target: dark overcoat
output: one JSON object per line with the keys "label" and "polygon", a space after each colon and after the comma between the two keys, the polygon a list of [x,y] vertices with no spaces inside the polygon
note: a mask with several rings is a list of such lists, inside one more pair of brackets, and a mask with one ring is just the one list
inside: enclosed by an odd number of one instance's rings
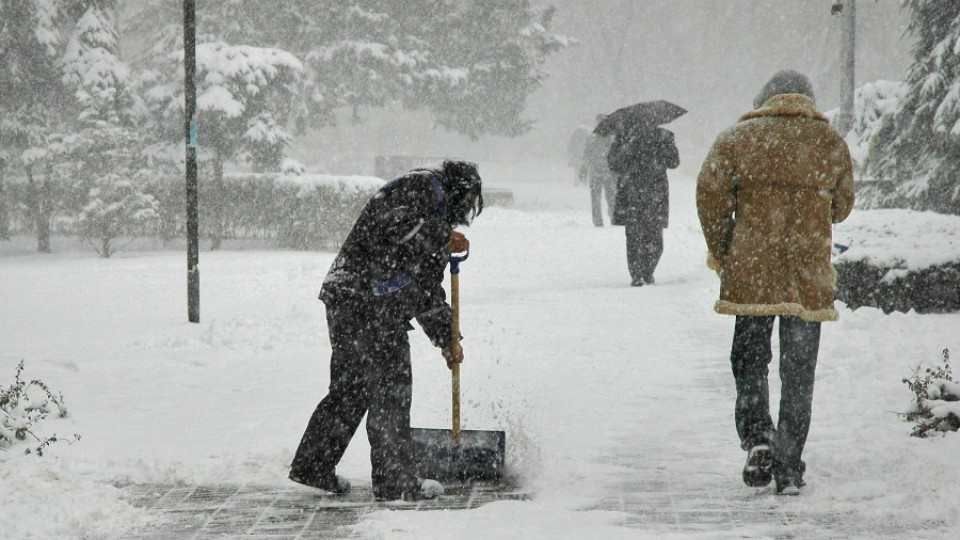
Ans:
{"label": "dark overcoat", "polygon": [[618,225],[640,223],[666,228],[669,223],[669,186],[666,170],[679,167],[679,157],[672,132],[658,127],[635,132],[627,136],[617,136],[607,156],[610,169],[617,175],[617,195],[613,218],[613,224]]}

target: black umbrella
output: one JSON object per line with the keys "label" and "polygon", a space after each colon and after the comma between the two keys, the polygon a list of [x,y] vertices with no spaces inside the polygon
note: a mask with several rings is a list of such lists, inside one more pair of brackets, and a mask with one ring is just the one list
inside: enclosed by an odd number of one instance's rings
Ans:
{"label": "black umbrella", "polygon": [[592,132],[604,136],[629,133],[641,129],[648,129],[671,122],[688,112],[685,108],[665,100],[655,100],[657,101],[642,102],[615,110],[598,123]]}

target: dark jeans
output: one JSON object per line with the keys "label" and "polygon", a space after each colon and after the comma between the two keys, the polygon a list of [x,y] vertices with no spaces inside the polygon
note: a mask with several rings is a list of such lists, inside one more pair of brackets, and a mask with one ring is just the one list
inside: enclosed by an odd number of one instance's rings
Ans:
{"label": "dark jeans", "polygon": [[361,308],[346,306],[326,309],[332,351],[330,384],[328,393],[318,405],[309,421],[291,466],[291,474],[314,480],[316,484],[325,485],[335,476],[335,468],[362,419],[367,414],[366,428],[371,448],[372,482],[375,497],[389,499],[399,499],[403,491],[412,490],[416,480],[411,471],[411,454],[410,415],[412,388],[412,373],[406,324],[389,329]]}
{"label": "dark jeans", "polygon": [[820,322],[805,322],[798,317],[780,316],[779,326],[781,395],[778,424],[774,426],[770,414],[768,379],[768,368],[772,358],[771,337],[775,316],[737,316],[735,327],[731,358],[737,393],[735,416],[737,431],[743,448],[747,450],[757,444],[769,444],[773,450],[775,458],[774,470],[778,477],[800,477],[803,473],[801,456],[809,430],[811,419],[813,391],[820,336]]}
{"label": "dark jeans", "polygon": [[627,223],[625,227],[626,239],[626,249],[628,268],[633,283],[643,282],[652,283],[654,272],[663,253],[664,246],[663,239],[663,227],[652,220],[645,220],[639,223],[635,222]]}

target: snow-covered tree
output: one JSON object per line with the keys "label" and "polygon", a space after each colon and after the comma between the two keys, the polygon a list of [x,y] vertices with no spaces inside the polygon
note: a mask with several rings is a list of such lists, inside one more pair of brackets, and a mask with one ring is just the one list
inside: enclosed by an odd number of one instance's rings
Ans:
{"label": "snow-covered tree", "polygon": [[146,112],[134,90],[128,66],[121,61],[117,24],[117,0],[84,0],[79,7],[80,14],[66,47],[62,62],[65,83],[75,91],[76,132],[68,138],[75,175],[82,183],[88,199],[78,215],[77,232],[85,239],[99,238],[100,247],[94,246],[102,257],[108,257],[115,251],[114,240],[122,231],[156,218],[156,202],[152,196],[144,193],[136,181],[144,164],[142,157],[143,143],[137,129]]}
{"label": "snow-covered tree", "polygon": [[[222,42],[201,43],[196,47],[197,69],[196,75],[198,140],[202,158],[212,164],[215,191],[222,191],[224,163],[242,158],[258,170],[278,170],[284,159],[284,152],[291,138],[281,120],[287,116],[292,93],[303,66],[293,55],[282,50],[241,45],[233,46]],[[145,94],[150,107],[158,115],[161,125],[165,125],[172,140],[182,140],[184,123],[183,50],[166,56],[166,61],[154,75],[156,83]],[[213,248],[218,248],[222,236],[219,225],[222,221],[222,210],[212,202]]]}
{"label": "snow-covered tree", "polygon": [[[275,48],[290,52],[305,64],[305,73],[285,124],[302,129],[331,124],[335,109],[349,109],[357,121],[363,108],[380,108],[393,105],[431,110],[438,124],[474,137],[486,134],[517,135],[529,129],[530,122],[520,118],[528,95],[538,87],[544,76],[542,62],[566,44],[566,39],[549,32],[553,10],[535,10],[527,0],[352,0],[348,2],[322,2],[301,0],[267,3],[254,0],[214,0],[198,5],[198,42],[220,40],[229,43]],[[161,5],[140,12],[138,19],[160,21]]]}
{"label": "snow-covered tree", "polygon": [[[891,141],[894,134],[889,130],[893,123],[886,121],[896,113],[897,107],[906,90],[906,85],[899,81],[878,80],[874,82],[867,83],[856,89],[854,95],[853,125],[847,134],[846,139],[859,176],[863,176],[870,163],[878,158],[878,148]],[[840,109],[835,109],[826,113],[834,120]]]}
{"label": "snow-covered tree", "polygon": [[136,96],[131,93],[128,68],[119,57],[119,38],[117,30],[117,0],[85,0],[79,3],[82,10],[67,44],[62,60],[64,81],[74,92],[78,119],[82,127],[121,126],[130,126],[134,120]]}
{"label": "snow-covered tree", "polygon": [[21,172],[28,180],[29,212],[35,227],[40,252],[50,252],[50,221],[52,210],[50,178],[57,158],[52,147],[63,133],[70,130],[66,113],[73,96],[61,77],[60,60],[65,42],[63,31],[69,28],[69,9],[74,3],[69,0],[2,0],[0,7],[0,112],[0,140],[8,170]]}
{"label": "snow-covered tree", "polygon": [[[101,257],[108,258],[119,249],[114,242],[124,232],[133,231],[149,237],[154,231],[158,223],[158,203],[152,195],[144,193],[133,181],[120,178],[116,175],[106,175],[97,179],[94,186],[90,189],[88,202],[80,214],[77,226],[80,237],[90,242]],[[100,246],[93,244],[94,239],[99,240]]]}
{"label": "snow-covered tree", "polygon": [[[53,209],[51,181],[56,177],[92,186],[109,179],[131,179],[136,173],[139,143],[135,128],[142,112],[129,80],[129,70],[120,59],[116,0],[8,0],[3,2],[3,23],[0,29],[0,86],[0,132],[5,156],[15,166],[21,167],[29,183],[31,212],[34,218],[40,251],[49,251],[50,220]],[[66,211],[80,211],[82,200]]]}
{"label": "snow-covered tree", "polygon": [[911,207],[960,214],[960,2],[939,0],[904,0],[911,17],[908,30],[915,40],[912,51],[913,61],[906,78],[907,90],[900,102],[896,113],[890,119],[895,137],[879,149],[881,155],[872,171],[876,176],[896,180],[898,193]]}
{"label": "snow-covered tree", "polygon": [[[522,118],[528,96],[539,87],[546,75],[541,66],[547,57],[567,45],[566,39],[549,32],[554,10],[550,8],[542,11],[534,10],[527,0],[446,2],[449,11],[431,27],[436,40],[428,50],[438,66],[412,75],[408,91],[400,94],[408,106],[429,108],[441,126],[467,135],[475,139],[484,134],[518,136],[529,130],[532,123]],[[402,27],[412,36],[422,35],[421,13],[429,13],[431,2],[421,2],[424,11],[397,13]]]}

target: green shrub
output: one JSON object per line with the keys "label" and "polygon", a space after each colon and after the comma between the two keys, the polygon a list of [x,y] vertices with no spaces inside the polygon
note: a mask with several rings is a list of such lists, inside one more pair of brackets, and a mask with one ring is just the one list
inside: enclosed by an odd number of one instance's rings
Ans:
{"label": "green shrub", "polygon": [[905,417],[910,421],[918,422],[911,434],[918,437],[926,437],[932,432],[960,431],[960,384],[954,381],[949,361],[949,349],[944,349],[942,353],[942,366],[935,367],[923,367],[922,363],[914,368],[912,377],[902,379],[913,394],[913,402]]}
{"label": "green shrub", "polygon": [[894,311],[905,312],[913,310],[919,313],[940,313],[960,311],[960,262],[948,263],[917,270],[910,270],[877,266],[866,260],[853,260],[834,264],[837,271],[836,297],[853,309],[865,306],[878,308],[887,313]]}
{"label": "green shrub", "polygon": [[[24,453],[41,456],[49,445],[61,441],[56,435],[44,436],[38,433],[39,423],[49,415],[55,413],[57,417],[63,418],[69,415],[63,401],[63,394],[53,392],[44,382],[37,380],[24,381],[21,376],[25,364],[21,361],[16,370],[13,383],[8,387],[0,391],[0,449],[6,450],[16,444],[32,439]],[[75,433],[68,443],[81,439]]]}
{"label": "green shrub", "polygon": [[[262,240],[268,246],[284,249],[335,251],[346,237],[363,207],[378,187],[375,182],[361,181],[354,186],[348,176],[338,183],[335,177],[320,179],[326,175],[226,174],[221,188],[201,177],[198,195],[200,237],[242,240]],[[164,243],[186,239],[186,206],[184,182],[183,178],[158,174],[128,183],[119,183],[126,191],[111,190],[107,199],[103,188],[71,178],[50,182],[54,210],[51,219],[52,233],[101,240],[100,255],[116,250],[106,239],[158,238]],[[28,213],[26,182],[13,181],[4,183],[4,199],[9,233],[20,234],[33,233],[34,225]]]}

